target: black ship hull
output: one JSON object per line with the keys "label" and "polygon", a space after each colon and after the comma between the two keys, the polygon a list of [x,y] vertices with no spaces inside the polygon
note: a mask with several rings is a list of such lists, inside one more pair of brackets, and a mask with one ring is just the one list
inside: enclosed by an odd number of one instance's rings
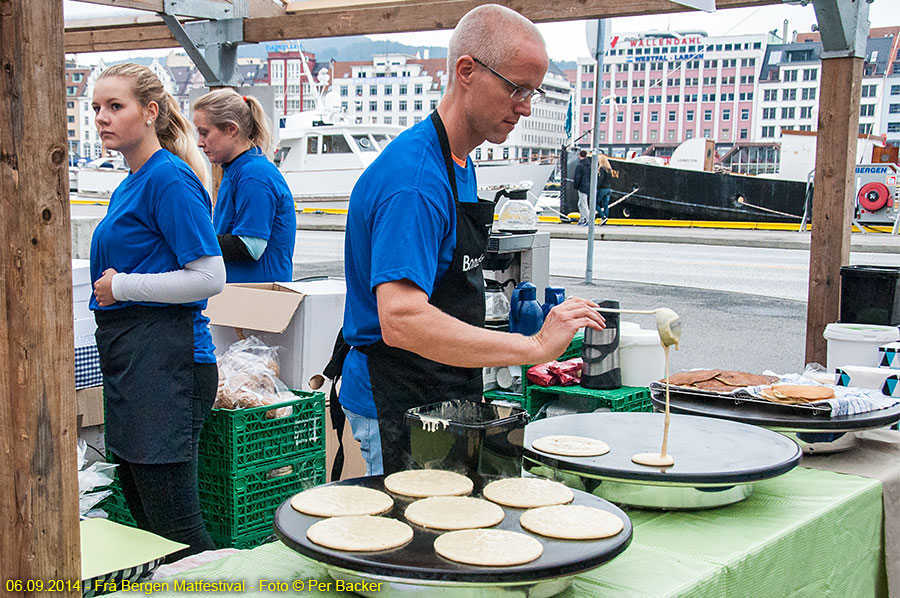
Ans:
{"label": "black ship hull", "polygon": [[629,194],[625,200],[610,209],[610,218],[673,220],[800,223],[806,201],[806,183],[737,174],[687,170],[666,166],[659,166],[637,162],[610,159],[613,168],[611,204]]}

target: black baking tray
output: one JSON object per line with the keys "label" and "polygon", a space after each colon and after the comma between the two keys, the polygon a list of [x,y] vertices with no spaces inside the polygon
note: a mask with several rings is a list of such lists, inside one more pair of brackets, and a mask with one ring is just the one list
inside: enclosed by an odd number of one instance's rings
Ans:
{"label": "black baking tray", "polygon": [[[670,411],[674,413],[723,419],[788,432],[847,432],[867,430],[888,426],[900,421],[900,405],[884,409],[852,415],[829,417],[798,410],[790,412],[778,412],[754,403],[739,403],[728,401],[710,400],[705,397],[686,394],[677,395],[673,392],[670,397]],[[651,394],[651,399],[654,409],[662,412],[665,408],[665,391],[661,395]]]}
{"label": "black baking tray", "polygon": [[[404,546],[391,550],[375,552],[351,552],[334,550],[314,544],[306,536],[306,529],[323,518],[298,513],[287,500],[277,509],[274,522],[275,533],[288,547],[317,562],[362,574],[405,579],[413,583],[419,580],[496,584],[538,581],[577,574],[592,569],[609,561],[625,550],[631,541],[633,529],[628,516],[618,507],[596,496],[576,490],[573,504],[595,507],[616,514],[624,523],[624,530],[614,537],[598,540],[558,540],[530,533],[519,525],[519,516],[526,510],[501,506],[506,514],[504,520],[492,528],[520,532],[532,536],[542,543],[545,552],[537,560],[521,565],[505,567],[482,567],[453,562],[438,555],[433,548],[433,542],[443,531],[427,529],[409,522],[403,515],[405,508],[417,499],[393,494],[384,489],[383,476],[369,476],[331,483],[327,485],[355,485],[387,492],[394,500],[393,510],[385,515],[408,523],[414,530],[413,540]],[[471,475],[475,485],[471,496],[481,497],[481,488],[492,479]]]}
{"label": "black baking tray", "polygon": [[[758,413],[767,413],[775,415],[796,415],[804,417],[815,417],[830,418],[831,406],[827,404],[782,404],[755,397],[746,392],[734,394],[703,390],[672,385],[670,389],[670,401],[677,400],[685,400],[702,399],[708,402],[734,406],[739,408],[746,407]],[[652,399],[665,401],[666,385],[658,381],[650,382],[649,387]]]}
{"label": "black baking tray", "polygon": [[[569,415],[548,418],[531,423],[526,427],[525,458],[555,469],[598,478],[638,483],[674,486],[711,487],[744,484],[781,475],[799,464],[802,454],[798,445],[792,440],[780,434],[758,427],[713,418],[672,415],[670,422],[668,452],[676,458],[673,466],[662,468],[639,465],[631,461],[633,454],[649,452],[659,453],[664,427],[664,415],[656,413],[615,413],[608,412]],[[583,436],[605,441],[611,450],[603,455],[591,457],[573,457],[547,454],[533,448],[533,442],[538,438],[553,435]]]}

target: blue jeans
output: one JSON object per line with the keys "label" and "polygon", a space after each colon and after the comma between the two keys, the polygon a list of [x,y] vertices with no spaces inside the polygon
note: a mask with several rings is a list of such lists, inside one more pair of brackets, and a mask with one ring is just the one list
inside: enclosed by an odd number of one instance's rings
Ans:
{"label": "blue jeans", "polygon": [[380,433],[377,418],[371,418],[354,413],[342,407],[344,413],[351,427],[354,439],[359,442],[362,455],[366,463],[366,475],[380,475],[384,473],[383,466]]}
{"label": "blue jeans", "polygon": [[609,205],[611,193],[611,188],[603,188],[597,190],[597,207],[600,218],[608,218],[609,212]]}

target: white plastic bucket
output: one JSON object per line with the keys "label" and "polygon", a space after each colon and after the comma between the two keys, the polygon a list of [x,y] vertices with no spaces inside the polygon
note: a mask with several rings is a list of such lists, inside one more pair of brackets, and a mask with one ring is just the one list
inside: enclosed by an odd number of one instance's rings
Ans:
{"label": "white plastic bucket", "polygon": [[827,360],[826,367],[829,372],[846,365],[855,366],[866,366],[877,367],[879,358],[878,347],[884,344],[900,340],[900,330],[896,327],[865,324],[843,323],[832,323],[827,325],[823,335],[827,342]]}
{"label": "white plastic bucket", "polygon": [[665,375],[665,359],[664,352],[657,330],[636,329],[629,326],[622,329],[619,348],[620,356],[621,378],[623,386],[647,387],[651,381],[662,379]]}

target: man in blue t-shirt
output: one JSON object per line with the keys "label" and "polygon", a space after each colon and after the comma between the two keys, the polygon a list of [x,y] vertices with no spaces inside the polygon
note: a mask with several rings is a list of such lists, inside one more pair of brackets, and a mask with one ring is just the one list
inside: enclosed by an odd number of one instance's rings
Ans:
{"label": "man in blue t-shirt", "polygon": [[482,367],[544,362],[560,356],[580,327],[601,328],[604,323],[591,302],[573,298],[551,311],[541,331],[532,338],[484,329],[484,288],[481,268],[493,219],[493,203],[477,199],[474,166],[468,154],[485,140],[502,144],[521,118],[531,115],[531,103],[544,95],[540,87],[549,64],[543,40],[534,25],[515,11],[496,5],[484,5],[470,11],[458,24],[448,46],[448,85],[437,111],[393,140],[359,179],[350,198],[345,245],[347,290],[343,334],[352,348],[344,361],[340,403],[361,446],[369,474],[391,473],[408,467],[409,436],[402,414],[409,408],[449,399],[482,400]]}

